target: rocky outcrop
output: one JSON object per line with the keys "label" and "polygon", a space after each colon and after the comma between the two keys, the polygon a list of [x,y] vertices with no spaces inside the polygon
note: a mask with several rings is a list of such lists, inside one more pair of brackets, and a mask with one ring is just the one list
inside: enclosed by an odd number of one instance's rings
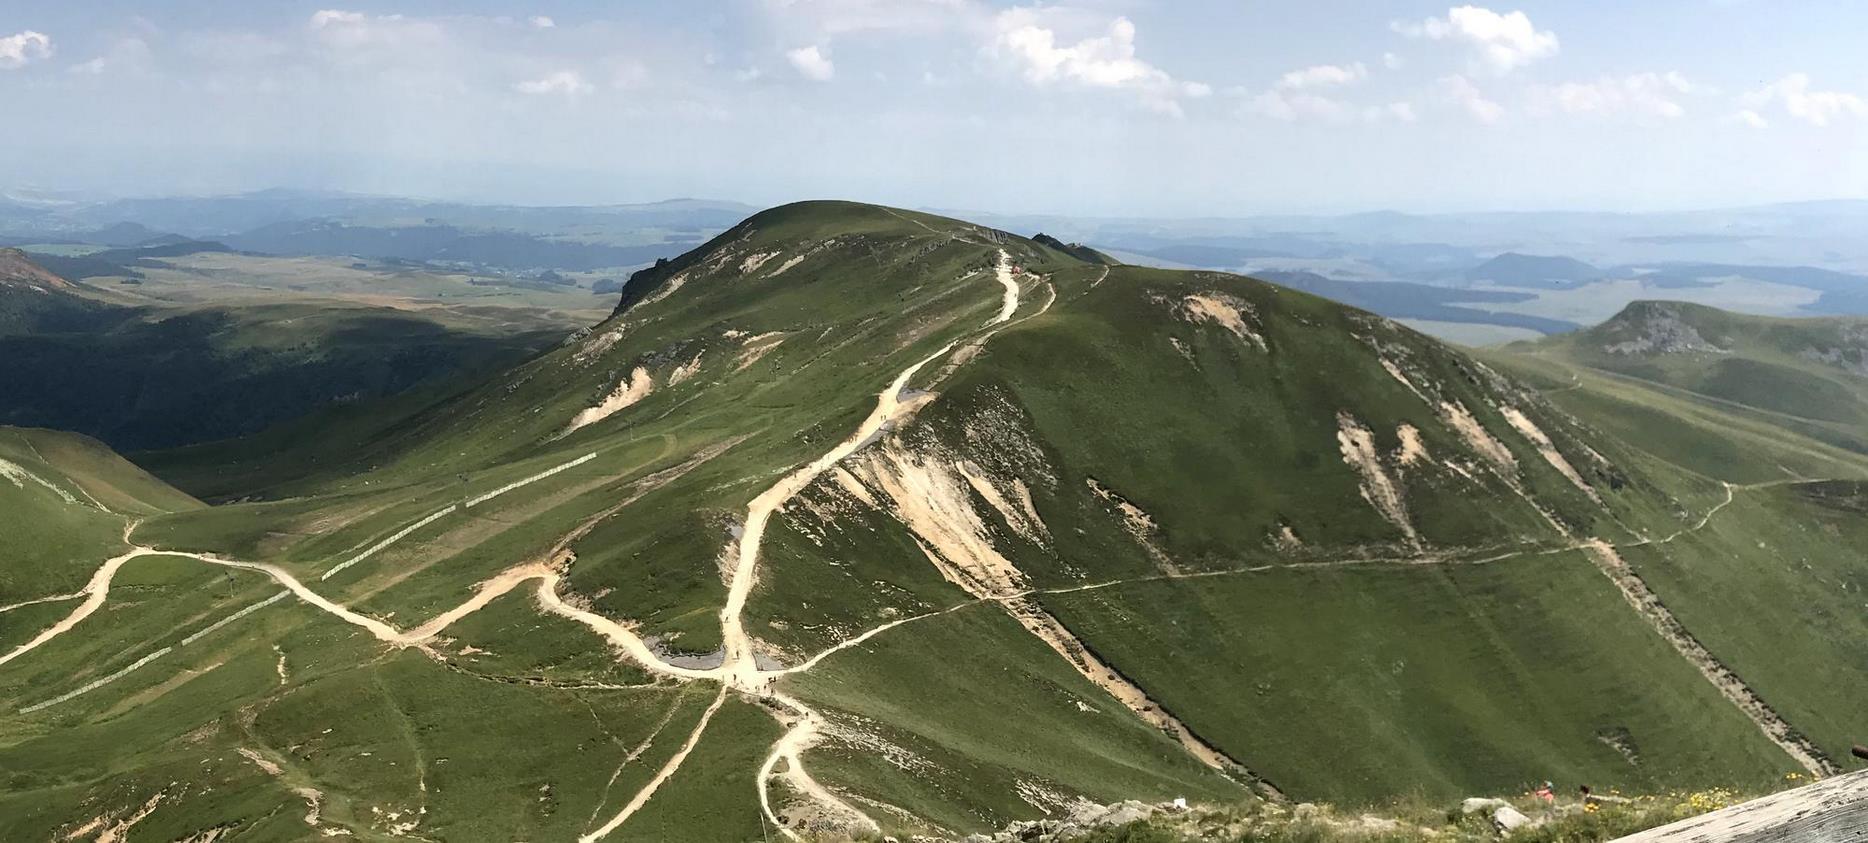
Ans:
{"label": "rocky outcrop", "polygon": [[964,838],[964,843],[1048,843],[1074,840],[1100,829],[1115,828],[1145,820],[1163,812],[1178,812],[1186,810],[1185,804],[1168,803],[1150,804],[1132,800],[1106,805],[1082,801],[1072,805],[1058,817],[1039,820],[1014,822],[1001,831],[989,834],[975,834]]}
{"label": "rocky outcrop", "polygon": [[1610,354],[1630,356],[1637,355],[1699,353],[1726,353],[1725,349],[1706,339],[1697,328],[1684,319],[1680,310],[1673,302],[1634,302],[1612,323],[1616,329],[1613,335],[1617,341],[1605,343],[1602,350]]}

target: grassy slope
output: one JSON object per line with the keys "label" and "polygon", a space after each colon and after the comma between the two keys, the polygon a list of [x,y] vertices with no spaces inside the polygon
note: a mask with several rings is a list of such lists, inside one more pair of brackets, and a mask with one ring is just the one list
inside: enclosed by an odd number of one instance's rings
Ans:
{"label": "grassy slope", "polygon": [[806,756],[815,777],[950,829],[993,828],[1047,806],[1042,793],[1081,793],[1103,802],[1131,798],[1159,801],[1181,796],[1202,801],[1241,799],[1242,787],[1200,766],[1171,742],[1138,721],[992,606],[975,606],[875,640],[874,644],[830,657],[822,670],[803,675],[791,683],[804,699],[827,707],[833,720],[874,736],[866,745],[829,745]]}
{"label": "grassy slope", "polygon": [[[1150,688],[1193,727],[1295,795],[1357,805],[1404,796],[1440,801],[1549,780],[1636,789],[1769,782],[1794,766],[1631,613],[1611,585],[1578,553],[1521,558],[1481,567],[1371,568],[1279,572],[1185,583],[1150,583],[1048,597],[1045,601],[1120,669]],[[1633,764],[1607,741],[1628,740],[1639,755]]]}
{"label": "grassy slope", "polygon": [[[1373,347],[1404,367],[1418,386],[1467,405],[1517,457],[1522,486],[1579,535],[1659,535],[1685,527],[1721,498],[1716,486],[1599,435],[1537,398],[1429,341],[1313,298],[1235,278],[1122,268],[1097,284],[1060,272],[1060,301],[1046,315],[1005,332],[942,389],[942,397],[902,438],[912,448],[1023,478],[1053,540],[1024,542],[993,520],[996,541],[1039,586],[1139,579],[1134,585],[1043,598],[1087,643],[1209,739],[1299,796],[1373,800],[1411,792],[1435,797],[1507,787],[1555,773],[1603,782],[1762,780],[1789,764],[1626,608],[1607,581],[1574,555],[1496,568],[1391,571],[1379,567],[1264,575],[1282,587],[1267,592],[1262,580],[1159,582],[1158,562],[1122,532],[1112,511],[1085,488],[1092,477],[1153,517],[1151,544],[1181,570],[1208,570],[1409,553],[1392,525],[1360,499],[1356,476],[1336,452],[1339,411],[1369,425],[1383,455],[1395,452],[1399,425],[1414,425],[1435,458],[1473,459],[1469,447],[1381,366]],[[839,560],[831,567],[790,564],[776,573],[766,595],[767,635],[801,649],[885,620],[954,603],[910,574],[919,552],[859,512],[777,544],[797,557]],[[1509,545],[1548,546],[1561,538],[1495,478],[1466,479],[1438,464],[1400,469],[1390,462],[1419,535],[1442,556],[1481,555]],[[1180,297],[1217,290],[1250,304],[1268,349],[1175,314]],[[1606,504],[1598,508],[1560,476],[1498,414],[1507,405],[1533,416],[1574,465],[1589,467]],[[1597,737],[1624,729],[1639,734],[1648,756],[1637,771]],[[1297,693],[1248,691],[1267,670],[1310,685]],[[1039,469],[1007,463],[1022,441],[1037,449]],[[1721,732],[1723,750],[1709,752],[1694,743],[1695,729]],[[1294,551],[1269,540],[1287,525],[1306,543]],[[1639,680],[1668,690],[1632,698],[1620,689]],[[1571,672],[1599,665],[1600,682],[1574,683]],[[979,428],[1021,430],[1021,436],[980,436]],[[1592,463],[1583,441],[1607,456],[1607,465]],[[1389,674],[1398,661],[1419,666],[1403,677]],[[915,623],[946,627],[954,613]],[[1369,745],[1382,752],[1354,760]]]}
{"label": "grassy slope", "polygon": [[[364,422],[310,443],[333,457],[311,471],[269,472],[259,445],[190,453],[199,478],[230,457],[252,469],[218,486],[216,496],[258,491],[291,498],[152,515],[137,540],[280,563],[328,595],[406,627],[460,601],[490,573],[541,556],[576,529],[569,589],[682,652],[718,647],[719,556],[749,498],[847,435],[896,371],[985,322],[999,306],[988,233],[954,221],[841,203],[808,203],[754,216],[661,276],[669,293],[480,386],[379,427]],[[1047,275],[1056,303],[1028,279],[1023,316],[955,374],[923,373],[940,398],[885,444],[973,462],[993,477],[1026,479],[1050,539],[1020,540],[975,496],[992,540],[1041,587],[1156,576],[1164,564],[1194,570],[1413,553],[1398,530],[1369,506],[1337,450],[1339,411],[1367,425],[1427,548],[1452,560],[1565,541],[1420,400],[1379,365],[1385,356],[1435,399],[1459,400],[1513,453],[1516,483],[1572,531],[1620,540],[1681,530],[1723,496],[1706,465],[1670,466],[1658,426],[1572,419],[1562,411],[1584,388],[1544,398],[1421,336],[1314,298],[1227,276],[1088,266],[1024,240],[1004,239],[1016,262]],[[173,651],[100,689],[38,712],[0,716],[0,768],[21,773],[0,807],[10,836],[33,836],[182,781],[197,785],[160,827],[176,836],[217,822],[303,834],[298,786],[324,790],[327,820],[377,838],[424,806],[420,829],[451,835],[484,823],[503,837],[565,837],[618,808],[685,735],[713,692],[706,684],[587,689],[588,682],[642,686],[646,676],[590,657],[602,647],[578,628],[541,621],[517,592],[451,630],[436,662],[414,653],[387,654],[361,634],[287,600],[185,647],[180,638],[277,591],[261,579],[153,557],[130,563],[106,617],[0,670],[1,712],[53,698],[168,645]],[[1358,569],[1135,585],[1044,598],[1092,646],[1209,738],[1295,793],[1356,799],[1506,788],[1549,774],[1611,781],[1757,779],[1786,765],[1622,608],[1601,576],[1567,555],[1480,568]],[[983,829],[1073,795],[1233,799],[1241,792],[1133,718],[988,603],[919,621],[834,657],[788,684],[847,731],[807,754],[813,774],[901,828]],[[817,520],[822,483],[774,522],[748,623],[794,660],[885,620],[963,602],[891,514],[848,512]],[[777,731],[769,717],[735,700],[721,711],[690,763],[622,835],[661,836],[699,805],[721,807],[690,839],[753,838],[749,774]],[[316,576],[427,515],[589,454],[589,462],[435,521],[327,582]],[[1184,296],[1220,291],[1249,305],[1266,350],[1178,310]],[[1504,422],[1504,407],[1522,409],[1605,499],[1598,507]],[[568,422],[642,368],[655,389],[617,415],[567,434]],[[1334,754],[1392,735],[1390,763],[1420,780],[1392,788]],[[1155,519],[1147,550],[1085,482],[1094,477]],[[1242,693],[1261,671],[1278,671],[1329,715]],[[1596,731],[1630,733],[1646,766],[1630,771]],[[1399,466],[1400,426],[1416,427],[1432,461]],[[275,779],[232,753],[243,745],[284,765]],[[660,727],[663,735],[618,774],[623,748]],[[1837,449],[1809,444],[1804,468],[1826,471]],[[1245,666],[1208,675],[1194,668],[1216,652]],[[1811,723],[1842,717],[1831,700],[1811,700]],[[1680,607],[1690,627],[1727,610]],[[1271,541],[1283,526],[1303,539],[1295,551]],[[1763,457],[1731,448],[1751,471]],[[1721,737],[1694,747],[1690,729]],[[1321,683],[1317,663],[1345,679]]]}
{"label": "grassy slope", "polygon": [[[1515,352],[1612,373],[1654,385],[1668,392],[1693,398],[1846,450],[1868,454],[1868,321],[1848,318],[1787,319],[1745,315],[1679,302],[1635,302],[1611,320],[1588,330],[1513,347]],[[1653,339],[1670,340],[1654,348]]]}
{"label": "grassy slope", "polygon": [[[48,430],[0,427],[0,458],[31,476],[0,477],[0,605],[78,590],[102,561],[127,549],[123,537],[128,521],[164,512],[200,509],[200,503],[154,478],[88,437]],[[23,632],[24,620],[10,613],[0,614],[0,636],[11,638]],[[34,610],[29,613],[39,615],[49,610]]]}
{"label": "grassy slope", "polygon": [[1632,549],[1626,558],[1698,637],[1752,683],[1760,695],[1833,757],[1846,758],[1850,746],[1861,742],[1860,703],[1868,688],[1862,672],[1852,668],[1868,661],[1868,624],[1863,613],[1868,564],[1860,550],[1868,539],[1868,501],[1860,483],[1826,483],[1744,490],[1708,529],[1668,544]]}
{"label": "grassy slope", "polygon": [[[333,477],[297,499],[226,506],[153,518],[137,535],[141,541],[281,562],[310,577],[424,515],[588,453],[597,459],[474,508],[445,517],[319,589],[404,624],[461,600],[476,579],[536,554],[607,507],[637,499],[577,545],[574,585],[615,616],[641,618],[680,648],[710,650],[720,589],[714,566],[726,522],[784,465],[800,462],[847,434],[892,373],[995,310],[999,289],[985,273],[992,253],[882,211],[835,207],[781,211],[742,239],[738,255],[691,282],[690,294],[645,307],[616,337],[595,336],[535,361],[486,387],[370,438],[362,453],[342,455],[376,470]],[[72,716],[164,684],[205,645],[239,629],[303,615],[288,603],[183,649],[178,638],[273,591],[256,578],[180,564],[170,600],[190,606],[180,618],[151,610],[147,618],[69,638],[21,660],[15,694],[28,705],[92,676],[106,675],[165,645],[176,650],[102,688],[25,718],[6,732],[75,727]],[[268,747],[295,745],[307,736],[282,724],[342,701],[358,729],[326,758],[306,759],[287,773],[327,792],[328,817],[363,832],[381,833],[389,821],[366,808],[406,812],[417,799],[405,776],[415,752],[361,752],[393,737],[391,708],[411,708],[397,685],[412,681],[406,656],[389,665],[322,678],[296,672],[256,723]],[[574,629],[527,620],[524,598],[515,594],[452,631],[448,665],[426,668],[421,683],[472,683],[521,700],[566,682],[640,680],[584,658],[597,644]],[[777,728],[763,715],[733,714],[731,705],[703,747],[707,755],[738,758],[723,779],[682,775],[668,793],[703,802],[749,789],[751,768]],[[654,370],[658,391],[619,416],[561,438],[566,422],[639,364]],[[835,234],[844,249],[827,249],[776,279],[739,270],[739,255],[761,249],[798,249]],[[425,828],[473,822],[504,803],[478,798],[454,803],[431,794]],[[323,658],[362,644],[347,630],[315,619]],[[754,365],[741,366],[744,337],[777,330],[786,340]],[[266,634],[236,639],[243,658],[271,667]],[[671,368],[699,356],[699,374],[682,386],[669,382]],[[566,803],[621,805],[580,791],[565,795]],[[163,562],[152,558],[127,565],[125,575]],[[1057,257],[1016,243],[1038,261]],[[744,816],[731,833],[756,833]],[[486,780],[511,790],[505,771]],[[152,737],[182,727],[151,724]],[[74,676],[74,658],[96,665]],[[666,823],[650,811],[635,823]],[[297,697],[326,700],[306,710]],[[641,783],[627,774],[614,787]],[[553,725],[540,733],[573,734]]]}

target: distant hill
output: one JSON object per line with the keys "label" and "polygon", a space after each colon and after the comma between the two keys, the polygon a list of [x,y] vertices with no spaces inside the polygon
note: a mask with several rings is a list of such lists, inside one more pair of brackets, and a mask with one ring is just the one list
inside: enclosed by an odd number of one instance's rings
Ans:
{"label": "distant hill", "polygon": [[351,255],[368,258],[463,264],[513,270],[543,268],[584,271],[641,264],[680,253],[685,246],[670,244],[615,246],[556,239],[512,232],[474,231],[447,225],[420,225],[387,227],[363,226],[320,220],[283,222],[224,238],[228,244],[238,250],[277,255]]}
{"label": "distant hill", "polygon": [[1362,282],[1331,279],[1312,272],[1264,271],[1254,275],[1269,281],[1371,311],[1389,318],[1497,325],[1524,328],[1547,334],[1563,333],[1581,327],[1572,322],[1533,315],[1488,310],[1471,306],[1490,302],[1509,303],[1532,300],[1535,294],[1488,290],[1473,290],[1404,282]]}
{"label": "distant hill", "polygon": [[1291,250],[1268,248],[1255,248],[1195,243],[1165,245],[1135,250],[1140,254],[1177,264],[1224,269],[1237,269],[1256,259],[1293,256]]}
{"label": "distant hill", "polygon": [[[511,363],[551,343],[558,335],[533,331],[500,334],[455,330],[426,315],[392,309],[292,304],[263,304],[178,310],[118,306],[95,299],[99,290],[60,277],[17,248],[0,248],[0,424],[57,428],[96,436],[124,449],[167,447],[248,434],[332,405],[385,397]],[[103,253],[69,261],[96,263],[107,276],[135,272],[100,255],[137,261],[225,246],[192,242]]]}
{"label": "distant hill", "polygon": [[222,196],[125,199],[79,206],[51,217],[81,228],[130,222],[159,232],[170,231],[202,238],[215,238],[283,223],[328,220],[363,226],[392,226],[430,223],[480,229],[502,229],[534,234],[560,234],[571,231],[693,227],[715,231],[734,224],[756,209],[738,203],[695,199],[677,199],[643,204],[598,206],[540,206],[486,205],[321,191],[273,189]]}
{"label": "distant hill", "polygon": [[[97,330],[120,322],[130,317],[130,311],[105,305],[81,296],[76,285],[41,266],[20,249],[0,247],[0,337],[39,333],[53,333]],[[6,361],[10,365],[18,365],[20,361]]]}
{"label": "distant hill", "polygon": [[0,284],[49,291],[53,290],[68,291],[72,286],[67,280],[47,270],[33,261],[25,252],[17,248],[0,248]]}
{"label": "distant hill", "polygon": [[140,278],[139,268],[150,268],[151,261],[206,252],[225,252],[231,249],[222,243],[174,237],[159,237],[144,245],[103,250],[80,255],[61,255],[39,252],[32,253],[33,260],[66,279],[77,281],[89,278],[111,277]]}
{"label": "distant hill", "polygon": [[1488,282],[1503,286],[1539,289],[1564,289],[1579,286],[1602,279],[1606,273],[1592,265],[1570,257],[1529,255],[1508,251],[1464,272],[1465,280],[1475,282]]}
{"label": "distant hill", "polygon": [[1716,400],[1768,412],[1776,421],[1804,434],[1868,454],[1868,318],[1776,318],[1745,315],[1694,304],[1665,301],[1637,301],[1603,324],[1567,336],[1550,338],[1534,346],[1538,351],[1573,363],[1657,383]]}

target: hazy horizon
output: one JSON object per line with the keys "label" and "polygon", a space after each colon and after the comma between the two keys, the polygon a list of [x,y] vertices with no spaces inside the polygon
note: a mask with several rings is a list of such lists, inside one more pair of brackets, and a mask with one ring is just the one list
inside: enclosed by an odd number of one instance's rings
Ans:
{"label": "hazy horizon", "polygon": [[761,206],[807,197],[847,197],[895,205],[1088,216],[1217,217],[1370,211],[1685,210],[1868,196],[1868,158],[1858,151],[1868,116],[1868,72],[1847,40],[1868,24],[1868,8],[1835,0],[1802,4],[1796,13],[1742,0],[1670,0],[1637,6],[1536,2],[1475,6],[1428,2],[1257,4],[1093,0],[1048,6],[960,0],[739,0],[708,7],[644,4],[621,8],[580,0],[251,4],[198,0],[154,10],[123,0],[75,4],[21,0],[0,23],[0,104],[14,114],[0,183],[137,196],[230,194],[274,186],[523,205],[609,204],[712,195]]}
{"label": "hazy horizon", "polygon": [[[799,196],[763,203],[726,196],[625,197],[610,201],[565,203],[511,201],[498,197],[457,197],[273,185],[238,190],[192,193],[121,193],[63,190],[36,185],[14,185],[0,189],[0,199],[31,205],[86,204],[120,201],[233,199],[271,194],[287,194],[474,206],[529,208],[628,207],[687,202],[742,206],[753,211],[794,203],[820,200],[890,204],[857,196]],[[932,204],[897,204],[908,209],[952,215],[972,214],[1011,217],[1054,217],[1087,220],[1105,219],[1214,220],[1295,217],[1348,217],[1390,214],[1427,217],[1441,216],[1535,214],[1619,214],[1632,216],[1709,213],[1830,204],[1868,203],[1868,196],[1840,196],[1715,206],[1701,205],[1639,210],[1579,206],[1418,209],[1399,207],[1374,207],[1333,210],[1270,209],[1229,214],[1095,214],[1037,208],[952,207]]]}

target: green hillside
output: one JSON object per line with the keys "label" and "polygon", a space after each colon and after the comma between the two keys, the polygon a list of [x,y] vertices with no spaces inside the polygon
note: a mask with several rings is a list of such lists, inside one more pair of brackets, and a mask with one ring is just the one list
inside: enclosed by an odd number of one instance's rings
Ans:
{"label": "green hillside", "polygon": [[[1186,799],[1217,804],[1328,800],[1353,809],[1516,793],[1543,779],[1646,790],[1719,784],[1763,790],[1788,774],[1834,771],[1859,694],[1848,684],[1816,689],[1807,671],[1857,660],[1859,494],[1849,485],[1761,485],[1782,461],[1806,479],[1861,478],[1854,453],[1728,408],[1645,388],[1551,355],[1477,359],[1374,315],[1240,276],[1113,265],[1097,253],[910,211],[814,201],[763,211],[689,253],[636,274],[612,318],[474,386],[251,439],[167,453],[150,464],[182,487],[228,503],[208,508],[81,440],[7,459],[53,484],[89,485],[70,501],[30,478],[9,484],[68,544],[0,567],[5,603],[0,631],[0,838],[37,839],[116,828],[169,840],[226,828],[237,838],[725,840],[967,834],[1097,801]],[[1671,424],[1726,448],[1708,457],[1668,452]],[[1773,624],[1816,631],[1816,645],[1772,638]],[[34,542],[0,530],[0,553],[23,554]]]}
{"label": "green hillside", "polygon": [[1530,344],[1522,352],[1635,379],[1744,413],[1748,416],[1855,452],[1868,453],[1868,320],[1855,318],[1786,319],[1746,315],[1680,302],[1644,301],[1633,303],[1613,319],[1591,329]]}

